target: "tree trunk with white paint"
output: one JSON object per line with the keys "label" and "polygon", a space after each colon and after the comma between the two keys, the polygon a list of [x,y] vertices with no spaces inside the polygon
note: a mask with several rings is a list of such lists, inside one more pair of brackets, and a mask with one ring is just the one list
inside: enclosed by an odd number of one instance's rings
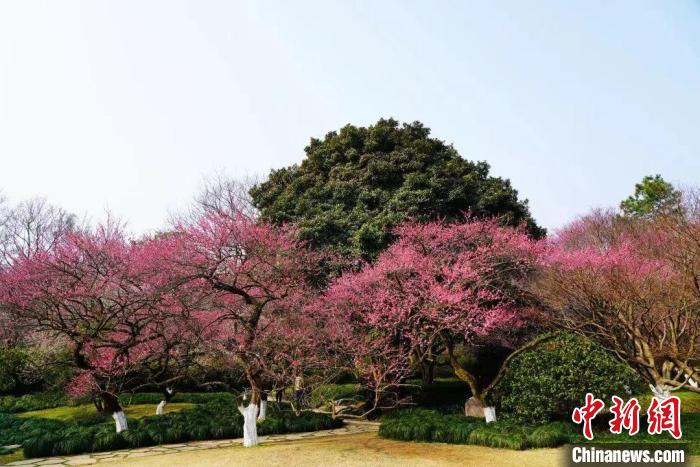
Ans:
{"label": "tree trunk with white paint", "polygon": [[108,392],[104,392],[99,395],[103,402],[102,407],[103,405],[104,412],[111,414],[115,422],[115,427],[117,434],[128,429],[127,419],[125,414],[116,395]]}
{"label": "tree trunk with white paint", "polygon": [[479,417],[483,417],[487,423],[491,423],[497,421],[495,407],[491,406],[486,406],[483,400],[479,399],[480,398],[470,397],[465,404],[465,416]]}
{"label": "tree trunk with white paint", "polygon": [[158,405],[156,409],[156,415],[161,415],[164,413],[164,409],[165,407],[170,401],[174,395],[175,391],[171,388],[166,388],[163,392],[163,399]]}
{"label": "tree trunk with white paint", "polygon": [[658,384],[655,386],[650,384],[649,386],[651,390],[655,397],[662,401],[669,398],[671,394],[667,387],[663,386],[665,385]]}
{"label": "tree trunk with white paint", "polygon": [[266,416],[267,405],[268,401],[267,402],[268,397],[267,393],[265,391],[261,391],[260,396],[260,406],[259,413],[257,418],[260,422],[261,421],[265,420]]}
{"label": "tree trunk with white paint", "polygon": [[128,425],[126,417],[124,412],[120,410],[120,411],[112,413],[112,416],[115,421],[116,432],[119,433],[128,429]]}
{"label": "tree trunk with white paint", "polygon": [[262,421],[266,419],[267,400],[261,400],[259,413],[257,419],[258,420]]}
{"label": "tree trunk with white paint", "polygon": [[239,412],[243,415],[244,419],[243,430],[243,447],[250,447],[258,445],[257,427],[258,405],[251,402],[246,408],[239,404],[238,408]]}

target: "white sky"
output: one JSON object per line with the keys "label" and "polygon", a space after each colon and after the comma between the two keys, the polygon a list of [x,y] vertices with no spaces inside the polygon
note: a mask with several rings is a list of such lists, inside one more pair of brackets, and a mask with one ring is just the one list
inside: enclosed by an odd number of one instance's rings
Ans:
{"label": "white sky", "polygon": [[676,183],[700,183],[700,4],[693,2],[552,2],[270,1],[251,2],[207,1],[62,1],[0,0],[0,190],[14,202],[37,194],[73,212],[99,219],[106,208],[127,221],[135,233],[161,227],[168,213],[187,204],[205,176],[224,169],[230,176],[264,175],[271,169],[301,161],[307,140],[348,123],[367,125],[382,117],[423,121],[437,137],[453,143],[465,158],[491,162],[495,174],[510,178],[523,197],[529,198],[534,217],[547,227],[556,227],[593,206],[617,204],[643,175],[657,173]]}

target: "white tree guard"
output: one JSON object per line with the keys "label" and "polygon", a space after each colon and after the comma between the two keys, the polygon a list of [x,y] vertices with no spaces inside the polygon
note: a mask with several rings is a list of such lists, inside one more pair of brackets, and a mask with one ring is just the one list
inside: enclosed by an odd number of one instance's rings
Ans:
{"label": "white tree guard", "polygon": [[656,386],[650,384],[649,386],[651,390],[655,397],[662,401],[670,397],[671,395],[668,389],[660,385],[656,385]]}
{"label": "white tree guard", "polygon": [[490,423],[498,421],[497,420],[495,407],[491,406],[487,406],[489,407],[484,407],[483,411],[486,423]]}
{"label": "white tree guard", "polygon": [[266,416],[267,402],[266,400],[261,400],[260,409],[257,419],[261,421],[265,420]]}
{"label": "white tree guard", "polygon": [[112,414],[112,416],[115,421],[116,432],[119,433],[128,429],[128,425],[126,417],[124,411],[119,411]]}
{"label": "white tree guard", "polygon": [[243,440],[243,447],[250,447],[258,445],[257,426],[258,405],[251,403],[247,407],[239,406],[238,407],[239,412],[243,415],[244,419],[243,432],[244,435]]}

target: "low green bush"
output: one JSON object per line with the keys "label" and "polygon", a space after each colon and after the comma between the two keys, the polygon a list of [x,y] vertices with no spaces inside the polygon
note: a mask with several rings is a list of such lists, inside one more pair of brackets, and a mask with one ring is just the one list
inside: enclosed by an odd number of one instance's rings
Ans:
{"label": "low green bush", "polygon": [[[183,402],[199,404],[203,404],[214,401],[226,401],[233,403],[235,396],[229,392],[209,392],[205,393],[176,393],[171,402],[176,403]],[[162,393],[154,392],[152,393],[129,393],[119,396],[123,405],[148,404],[158,404],[163,398]]]}
{"label": "low green bush", "polygon": [[385,418],[380,426],[379,435],[384,438],[412,441],[439,442],[458,444],[470,444],[501,448],[521,450],[530,448],[553,447],[567,443],[573,431],[569,424],[557,422],[539,426],[517,424],[512,421],[499,421],[495,423],[487,424],[481,419],[455,414],[443,414],[434,410],[418,409],[400,411]]}
{"label": "low green bush", "polygon": [[6,445],[21,444],[27,439],[47,433],[59,431],[64,428],[65,424],[57,420],[41,419],[25,419],[17,417],[11,414],[0,413],[0,445]]}
{"label": "low green bush", "polygon": [[[35,393],[21,396],[0,396],[0,412],[11,413],[20,413],[31,411],[90,403],[89,398],[77,399],[71,399],[60,393]],[[234,394],[225,392],[212,392],[208,393],[176,393],[171,402],[175,403],[182,402],[201,404],[219,400],[233,402]],[[120,400],[124,406],[138,404],[157,404],[164,398],[161,393],[154,392],[152,393],[128,393],[120,396]]]}
{"label": "low green bush", "polygon": [[572,334],[560,333],[554,337],[515,357],[511,362],[505,375],[492,394],[491,398],[502,417],[510,418],[523,423],[538,423],[569,420],[573,409],[583,403],[586,393],[590,392],[602,400],[609,401],[612,395],[617,395],[625,399],[644,390],[643,383],[635,372],[598,345],[587,339]]}
{"label": "low green bush", "polygon": [[342,399],[347,399],[359,397],[360,393],[360,385],[355,383],[349,383],[345,384],[332,384],[322,385],[314,389],[311,394],[310,403],[312,407],[319,407],[327,405],[331,401]]}
{"label": "low green bush", "polygon": [[36,393],[34,394],[28,394],[20,396],[0,396],[0,412],[13,413],[19,413],[28,411],[48,409],[72,404],[67,396],[59,393]]}
{"label": "low green bush", "polygon": [[[128,447],[141,447],[159,444],[176,443],[185,441],[242,437],[242,417],[233,404],[223,397],[193,408],[158,416],[151,416],[129,421],[129,429],[119,434],[115,432],[113,422],[100,422],[92,425],[37,418],[22,418],[9,414],[0,414],[0,444],[22,444],[25,457],[41,457],[120,449]],[[281,411],[273,406],[268,409],[268,418],[259,424],[258,432],[262,435],[295,432],[313,431],[339,427],[343,422],[323,414],[307,413],[297,416],[292,411]]]}
{"label": "low green bush", "polygon": [[0,346],[0,394],[5,395],[22,394],[31,392],[50,391],[63,386],[70,380],[73,371],[71,367],[66,365],[48,364],[65,359],[66,348],[48,350],[32,347],[6,347]]}

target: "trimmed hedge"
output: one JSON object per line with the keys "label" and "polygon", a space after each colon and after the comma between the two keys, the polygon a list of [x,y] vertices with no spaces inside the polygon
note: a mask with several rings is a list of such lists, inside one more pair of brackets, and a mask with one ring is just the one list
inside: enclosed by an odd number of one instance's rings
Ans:
{"label": "trimmed hedge", "polygon": [[600,346],[585,338],[567,333],[559,333],[552,338],[517,356],[512,360],[505,375],[490,396],[502,416],[521,422],[538,424],[553,421],[569,421],[573,407],[581,405],[589,391],[602,400],[609,401],[613,394],[625,398],[644,391],[644,385],[639,376],[628,366],[620,361]]}
{"label": "trimmed hedge", "polygon": [[520,450],[531,448],[554,447],[567,443],[573,432],[572,425],[558,422],[539,426],[523,425],[507,421],[499,421],[495,423],[487,424],[481,419],[455,414],[443,414],[435,410],[417,409],[408,409],[396,413],[384,419],[379,430],[380,437],[398,440],[480,445],[492,447]]}
{"label": "trimmed hedge", "polygon": [[[21,444],[26,458],[76,454],[88,452],[105,451],[197,440],[233,438],[242,437],[243,418],[232,403],[221,398],[193,408],[158,416],[151,416],[129,421],[129,430],[116,434],[113,422],[89,425],[36,418],[21,418],[8,414],[0,414],[0,444]],[[297,417],[291,412],[280,411],[269,406],[267,419],[259,424],[257,432],[261,435],[295,432],[313,431],[339,427],[343,422],[322,414],[305,413]]]}
{"label": "trimmed hedge", "polygon": [[[89,399],[71,399],[60,393],[36,393],[19,396],[0,396],[0,412],[11,413],[17,413],[54,408],[64,406],[73,406],[91,402]],[[234,401],[234,394],[226,392],[212,392],[210,393],[177,393],[170,402],[184,402],[202,404],[217,400]],[[128,393],[120,395],[120,399],[123,405],[142,404],[158,404],[163,398],[162,393]]]}
{"label": "trimmed hedge", "polygon": [[0,412],[13,413],[19,413],[28,411],[48,409],[72,404],[68,397],[62,394],[54,393],[37,393],[35,394],[28,394],[21,396],[0,396]]}

